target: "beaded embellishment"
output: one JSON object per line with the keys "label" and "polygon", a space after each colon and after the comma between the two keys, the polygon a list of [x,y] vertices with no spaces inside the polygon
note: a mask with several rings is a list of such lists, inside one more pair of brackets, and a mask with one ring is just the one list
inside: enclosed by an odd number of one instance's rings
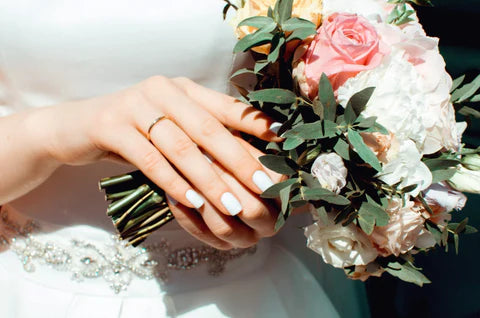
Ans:
{"label": "beaded embellishment", "polygon": [[73,239],[63,244],[45,241],[36,237],[34,233],[40,229],[36,222],[29,220],[23,226],[10,218],[6,208],[0,208],[0,244],[8,247],[19,257],[25,271],[34,272],[37,266],[46,265],[57,271],[71,272],[73,281],[81,281],[87,279],[102,279],[117,293],[126,290],[134,278],[147,280],[158,278],[164,283],[168,283],[169,272],[173,270],[189,270],[202,264],[206,265],[208,274],[217,276],[224,272],[227,263],[244,255],[256,253],[256,246],[245,249],[233,249],[229,251],[223,251],[204,245],[172,249],[169,242],[164,238],[158,242],[137,247],[130,246],[116,236],[112,236],[109,242],[100,246],[84,240]]}

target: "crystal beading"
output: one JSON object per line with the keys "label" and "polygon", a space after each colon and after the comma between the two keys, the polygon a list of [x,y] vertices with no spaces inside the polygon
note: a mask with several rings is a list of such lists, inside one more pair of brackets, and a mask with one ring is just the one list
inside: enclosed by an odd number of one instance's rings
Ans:
{"label": "crystal beading", "polygon": [[256,247],[223,251],[204,245],[172,249],[169,242],[164,238],[158,242],[137,247],[129,246],[117,236],[111,236],[110,242],[99,245],[87,241],[76,239],[61,243],[47,241],[33,235],[41,228],[33,221],[29,220],[22,225],[11,219],[5,207],[0,207],[0,246],[8,247],[19,257],[25,271],[34,272],[37,266],[48,266],[54,270],[72,273],[72,279],[79,282],[85,279],[102,279],[117,293],[126,290],[134,278],[147,280],[158,278],[163,283],[168,283],[169,272],[173,270],[190,270],[204,263],[210,275],[217,276],[224,272],[227,263],[242,256],[255,253]]}

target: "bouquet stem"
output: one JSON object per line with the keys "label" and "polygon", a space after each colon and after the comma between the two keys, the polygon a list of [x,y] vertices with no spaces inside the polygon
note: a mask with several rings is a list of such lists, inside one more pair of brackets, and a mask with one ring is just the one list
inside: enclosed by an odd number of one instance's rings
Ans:
{"label": "bouquet stem", "polygon": [[107,215],[112,218],[112,222],[120,235],[122,239],[128,240],[130,245],[136,246],[140,244],[153,232],[175,218],[167,205],[165,192],[154,184],[138,170],[125,174],[101,179],[99,183],[99,188],[105,191],[105,197],[110,203],[107,209]]}

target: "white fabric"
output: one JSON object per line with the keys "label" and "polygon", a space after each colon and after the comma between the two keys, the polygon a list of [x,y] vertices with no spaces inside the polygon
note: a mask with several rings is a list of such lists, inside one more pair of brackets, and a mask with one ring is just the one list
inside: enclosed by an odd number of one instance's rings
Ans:
{"label": "white fabric", "polygon": [[[0,2],[0,116],[30,108],[106,94],[132,85],[152,75],[186,76],[203,85],[224,92],[229,93],[228,79],[235,62],[231,53],[235,40],[230,26],[222,20],[223,0],[137,0],[71,1],[49,0],[17,0]],[[307,269],[291,254],[278,245],[264,239],[256,253],[228,263],[226,272],[219,277],[210,277],[202,266],[191,271],[174,273],[166,286],[154,280],[134,280],[127,290],[117,295],[100,279],[77,282],[71,281],[70,274],[39,266],[34,273],[25,272],[16,254],[11,250],[0,252],[0,317],[15,318],[46,317],[52,318],[79,317],[227,317],[338,317],[337,313],[322,288]],[[19,212],[22,218],[32,218],[44,225],[39,237],[57,244],[75,238],[102,244],[113,232],[111,222],[105,215],[106,204],[96,185],[99,178],[127,171],[133,168],[103,163],[82,167],[62,167],[40,187],[8,206]],[[172,222],[155,237],[164,237],[179,247],[199,244]],[[295,229],[293,235],[303,235]],[[304,253],[311,253],[302,246]],[[148,242],[156,242],[153,236]]]}

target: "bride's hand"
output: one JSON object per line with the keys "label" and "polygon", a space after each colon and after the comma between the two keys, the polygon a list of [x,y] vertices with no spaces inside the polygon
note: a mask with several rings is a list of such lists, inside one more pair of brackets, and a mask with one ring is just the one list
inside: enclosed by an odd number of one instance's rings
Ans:
{"label": "bride's hand", "polygon": [[[155,77],[118,93],[86,101],[70,103],[62,118],[58,118],[60,127],[50,147],[50,153],[60,162],[68,164],[83,164],[107,157],[119,157],[137,166],[142,172],[183,206],[199,210],[209,230],[199,230],[212,233],[222,241],[235,246],[250,246],[260,237],[273,234],[274,221],[276,217],[274,210],[258,198],[258,194],[274,183],[251,151],[252,147],[236,139],[225,126],[254,135],[268,141],[280,140],[271,129],[277,125],[262,113],[228,96],[203,87],[185,78],[170,79],[162,77]],[[196,236],[204,239],[197,230],[192,230],[183,216],[177,211],[176,216],[180,223]],[[147,138],[149,128],[154,120],[162,116],[167,116],[150,129],[150,142]],[[204,153],[213,158],[216,164],[211,164]],[[240,213],[243,223],[232,217]],[[221,169],[226,173],[230,178],[222,177]],[[85,131],[77,131],[74,127],[79,127]]]}

